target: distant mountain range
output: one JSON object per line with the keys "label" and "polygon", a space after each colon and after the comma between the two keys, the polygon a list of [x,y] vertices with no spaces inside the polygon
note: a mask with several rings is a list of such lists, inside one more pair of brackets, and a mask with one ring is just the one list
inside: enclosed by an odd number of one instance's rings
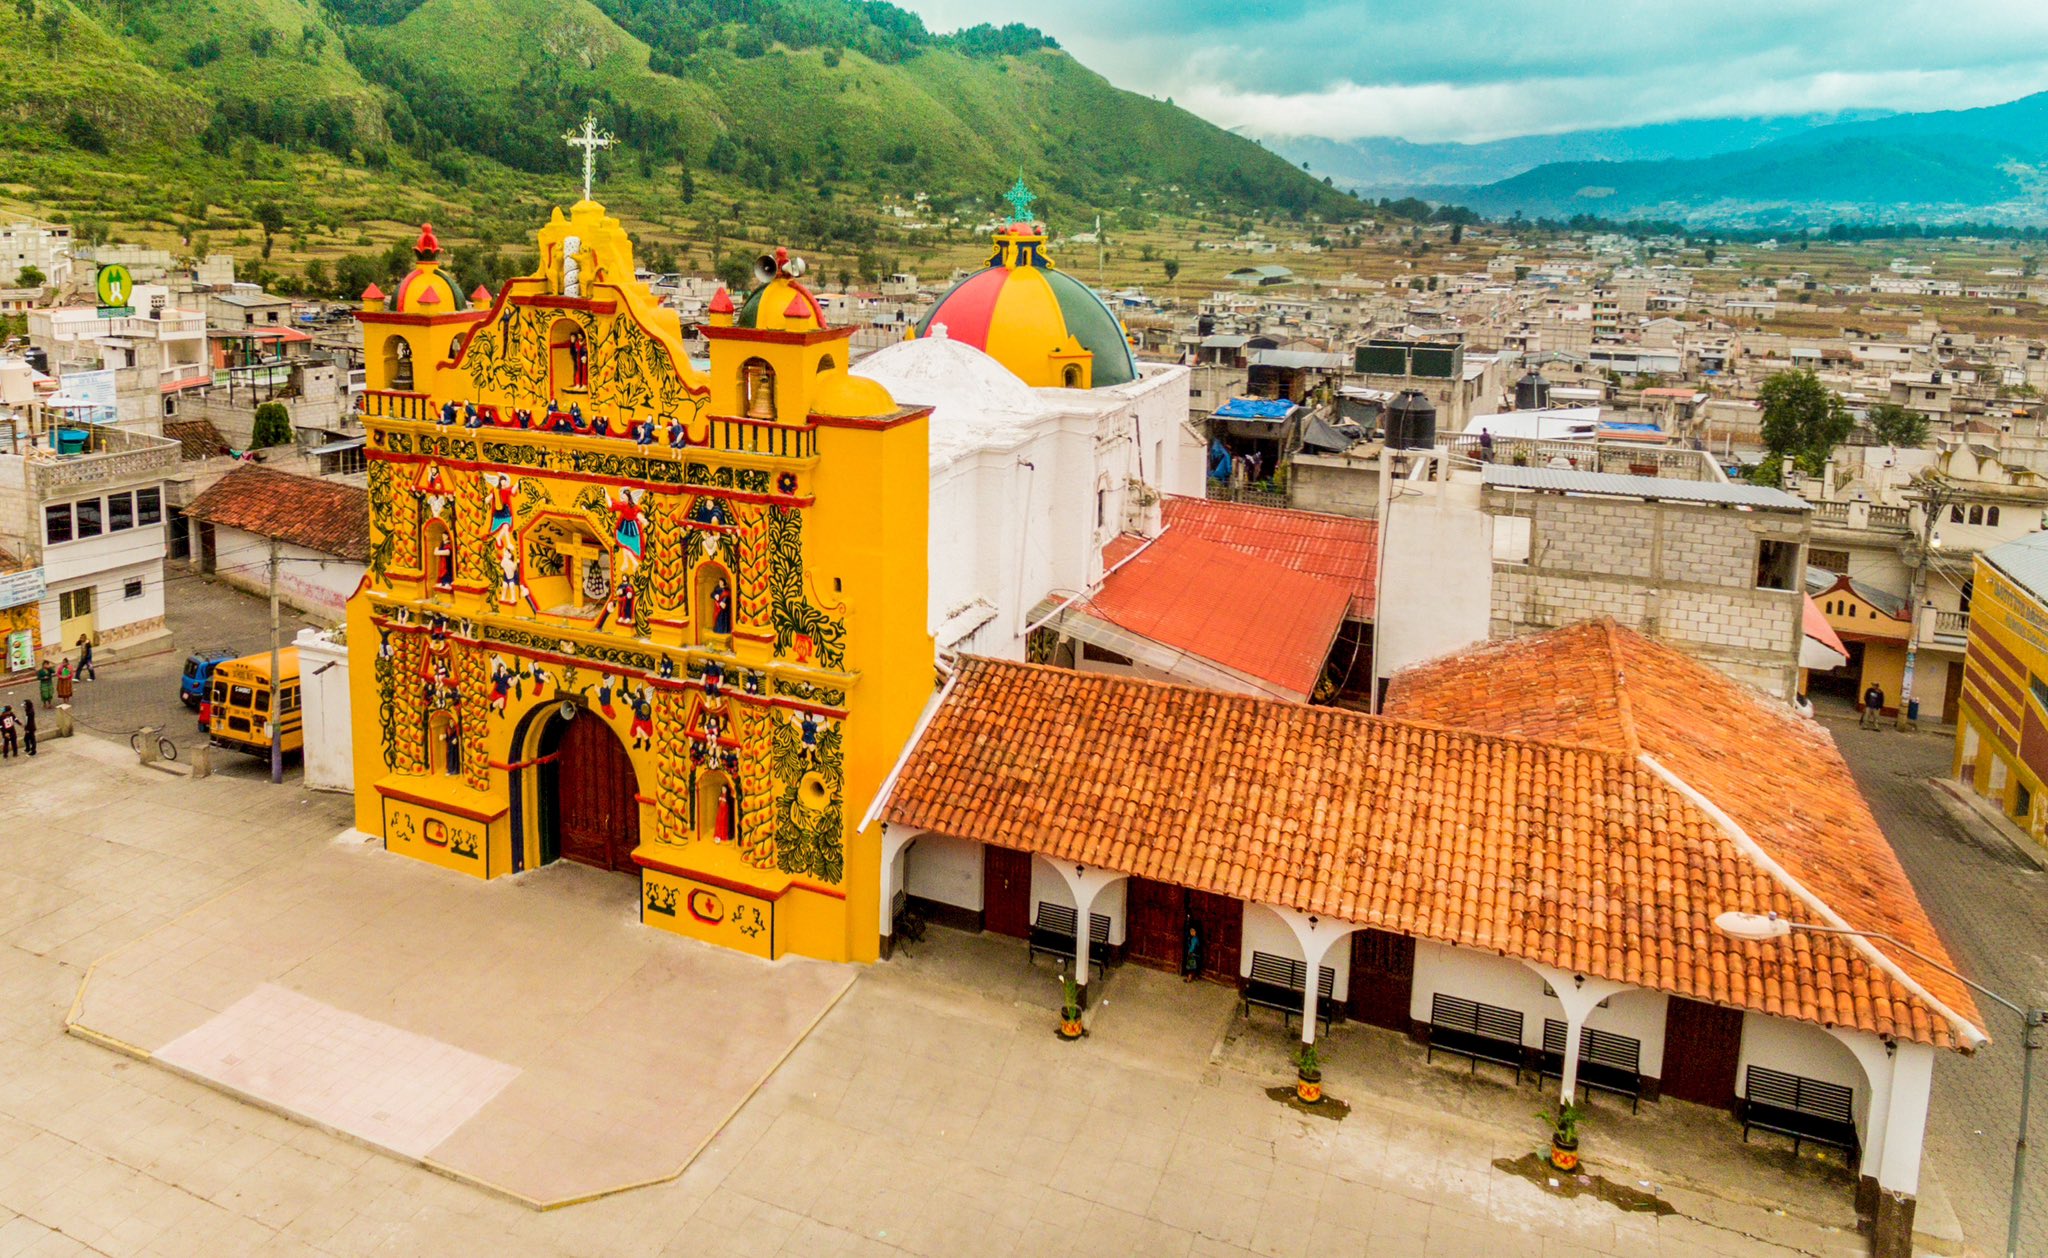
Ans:
{"label": "distant mountain range", "polygon": [[1273,149],[1359,191],[1464,204],[1490,217],[1567,218],[1584,213],[1611,219],[1647,218],[1732,227],[1823,226],[1835,222],[1955,222],[2048,223],[2048,92],[1985,108],[1878,116],[1715,120],[1519,138],[1475,145],[1415,145],[1396,140],[1335,142],[1269,138]]}

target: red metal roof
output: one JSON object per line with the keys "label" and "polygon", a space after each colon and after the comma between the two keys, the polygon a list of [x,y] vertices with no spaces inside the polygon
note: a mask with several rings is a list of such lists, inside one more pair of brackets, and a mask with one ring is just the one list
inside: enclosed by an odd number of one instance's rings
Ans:
{"label": "red metal roof", "polygon": [[1811,595],[1806,595],[1803,608],[1803,626],[1804,636],[1814,639],[1846,659],[1850,654],[1818,605]]}
{"label": "red metal roof", "polygon": [[1344,619],[1351,595],[1347,586],[1329,578],[1298,571],[1240,550],[1203,539],[1192,530],[1169,530],[1147,545],[1134,538],[1119,538],[1105,549],[1105,562],[1112,566],[1127,558],[1086,602],[1090,613],[1132,633],[1177,648],[1304,696],[1312,692]]}
{"label": "red metal roof", "polygon": [[1350,592],[1350,618],[1371,621],[1374,611],[1377,558],[1377,525],[1374,521],[1288,509],[1219,502],[1194,497],[1166,496],[1162,504],[1162,519],[1166,526],[1265,560],[1280,567],[1342,582]]}

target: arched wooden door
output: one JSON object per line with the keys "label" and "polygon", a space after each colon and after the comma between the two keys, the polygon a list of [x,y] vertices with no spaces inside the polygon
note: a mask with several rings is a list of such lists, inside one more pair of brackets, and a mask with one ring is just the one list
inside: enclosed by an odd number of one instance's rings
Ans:
{"label": "arched wooden door", "polygon": [[638,811],[636,776],[625,746],[606,722],[594,712],[585,712],[561,725],[551,804],[559,856],[603,869],[634,871],[632,853],[638,842]]}

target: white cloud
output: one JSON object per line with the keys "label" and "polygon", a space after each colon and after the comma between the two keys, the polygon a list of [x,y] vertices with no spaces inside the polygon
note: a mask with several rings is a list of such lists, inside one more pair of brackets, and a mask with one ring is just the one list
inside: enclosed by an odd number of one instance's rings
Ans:
{"label": "white cloud", "polygon": [[1998,73],[1906,70],[1815,74],[1799,80],[1724,84],[1720,91],[1674,93],[1664,77],[1530,80],[1510,83],[1389,85],[1340,84],[1313,92],[1283,94],[1246,91],[1215,81],[1195,85],[1175,102],[1222,126],[1263,134],[1305,134],[1337,139],[1392,135],[1418,142],[1479,142],[1512,136],[1635,125],[1684,119],[1794,115],[1874,108],[1902,111],[1970,108],[2008,101],[2048,85],[2048,60],[2007,68]]}
{"label": "white cloud", "polygon": [[[2038,0],[1594,0],[1225,0],[1041,0],[1028,17],[1085,63],[1129,89],[1168,97],[1217,123],[1265,133],[1474,141],[1515,135],[1695,118],[1803,114],[1851,109],[1926,110],[1992,104],[2048,88],[2048,4]],[[937,29],[1018,19],[979,0],[902,0]]]}

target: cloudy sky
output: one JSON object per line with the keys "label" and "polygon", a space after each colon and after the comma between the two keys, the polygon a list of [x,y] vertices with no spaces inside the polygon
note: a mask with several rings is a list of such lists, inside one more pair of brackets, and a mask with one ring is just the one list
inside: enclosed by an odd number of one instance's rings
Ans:
{"label": "cloudy sky", "polygon": [[1041,0],[1020,9],[976,0],[900,0],[940,31],[982,21],[1028,20],[1120,86],[1165,97],[1226,127],[1342,138],[1385,134],[1420,141],[1478,141],[1513,135],[1693,118],[1802,114],[1850,109],[1920,110],[1988,105],[2048,88],[2048,3],[2038,0],[1249,0]]}

